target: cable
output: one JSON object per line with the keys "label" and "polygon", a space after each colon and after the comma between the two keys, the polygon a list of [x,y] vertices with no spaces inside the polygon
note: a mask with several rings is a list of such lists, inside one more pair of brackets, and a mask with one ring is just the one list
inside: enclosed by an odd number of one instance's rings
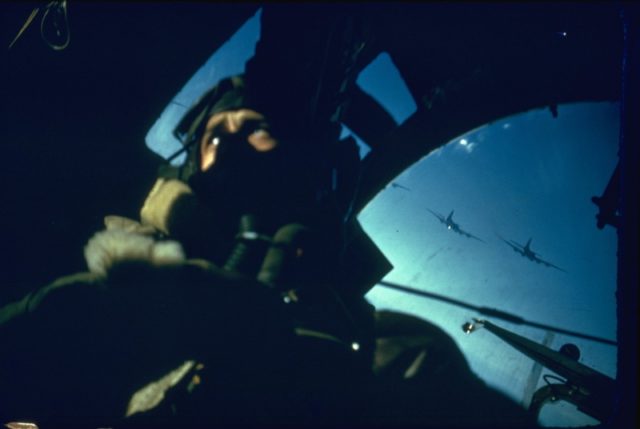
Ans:
{"label": "cable", "polygon": [[[46,7],[41,20],[40,31],[42,38],[48,46],[54,50],[63,50],[70,44],[70,30],[68,22],[67,9],[67,5],[66,0],[61,0],[59,1],[51,1]],[[45,34],[45,24],[49,15],[49,13],[53,8],[53,25],[56,37],[61,37],[66,35],[62,43],[56,43],[51,41]],[[60,19],[62,22],[62,27],[60,24]]]}
{"label": "cable", "polygon": [[[70,44],[70,28],[68,23],[67,6],[66,0],[55,0],[50,2],[44,7],[44,11],[40,23],[40,33],[43,40],[48,46],[54,50],[63,50]],[[9,45],[7,49],[11,49],[13,46],[31,24],[40,11],[40,7],[35,7],[31,12],[29,16],[15,37]],[[60,43],[53,42],[45,33],[45,25],[50,21],[48,20],[50,11],[53,10],[53,26],[56,37],[65,36],[64,40]]]}

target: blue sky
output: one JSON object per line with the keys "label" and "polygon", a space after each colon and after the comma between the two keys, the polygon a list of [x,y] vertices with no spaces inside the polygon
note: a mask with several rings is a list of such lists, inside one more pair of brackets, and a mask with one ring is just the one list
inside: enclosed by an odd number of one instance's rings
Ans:
{"label": "blue sky", "polygon": [[[560,105],[558,118],[554,119],[547,109],[536,110],[495,122],[458,138],[418,162],[393,180],[411,190],[387,187],[360,214],[361,223],[396,267],[385,279],[393,282],[441,294],[477,305],[501,309],[533,321],[614,340],[616,336],[616,233],[609,227],[598,231],[595,222],[596,207],[589,201],[591,196],[601,194],[617,162],[618,107],[616,103]],[[435,322],[449,333],[463,350],[474,370],[486,381],[520,401],[524,400],[523,393],[534,362],[486,332],[480,331],[466,336],[460,328],[461,324],[480,314],[376,286],[367,296],[376,307],[407,311]],[[578,345],[582,353],[581,362],[615,378],[616,347],[556,334],[550,346],[556,350],[567,341]],[[565,269],[567,273],[533,263],[512,251],[496,234],[523,244],[532,236],[532,249],[546,259]],[[482,238],[486,243],[466,238],[447,230],[426,208],[446,214],[455,209],[454,219],[466,230]],[[493,320],[497,324],[541,343],[546,331]],[[577,418],[578,413],[560,410],[555,414],[545,411],[546,424],[557,424],[571,421],[580,424],[590,421]]]}
{"label": "blue sky", "polygon": [[[612,228],[596,229],[596,210],[589,198],[601,194],[617,162],[619,107],[617,103],[590,103],[559,106],[559,116],[554,119],[548,109],[535,110],[496,121],[460,136],[407,169],[393,181],[409,189],[388,186],[358,215],[362,225],[395,266],[386,280],[454,298],[479,306],[491,307],[514,313],[528,320],[614,340],[616,336],[616,233]],[[432,321],[449,333],[464,352],[474,371],[488,383],[520,402],[526,401],[525,390],[535,363],[484,329],[465,336],[460,325],[481,315],[437,301],[412,296],[377,286],[366,297],[377,307],[408,312]],[[258,12],[191,78],[147,134],[147,146],[166,157],[181,146],[170,134],[180,117],[198,96],[221,78],[241,72],[254,51],[260,28]],[[386,107],[398,124],[403,122],[417,108],[387,53],[380,55],[359,77],[357,83]],[[615,378],[616,347],[496,320],[492,322],[541,343],[546,336],[554,350],[569,341],[579,346],[582,353],[581,362]],[[540,423],[561,426],[594,423],[565,403],[545,406]],[[532,247],[541,257],[565,269],[567,273],[533,263],[512,251],[496,234],[523,244],[532,237]],[[447,230],[427,209],[447,215],[451,210],[461,227],[485,241],[471,240]],[[361,141],[361,156],[369,149]],[[545,384],[540,376],[536,386]]]}

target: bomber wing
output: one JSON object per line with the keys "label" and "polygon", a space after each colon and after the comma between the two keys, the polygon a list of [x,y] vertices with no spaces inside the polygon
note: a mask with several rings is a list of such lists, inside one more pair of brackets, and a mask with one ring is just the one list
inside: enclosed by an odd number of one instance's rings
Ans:
{"label": "bomber wing", "polygon": [[544,265],[548,267],[554,268],[561,271],[566,273],[566,270],[563,269],[556,265],[537,257],[537,256],[532,257],[534,258],[533,260]]}
{"label": "bomber wing", "polygon": [[435,216],[441,223],[446,224],[447,224],[445,217],[443,215],[432,210],[427,208],[427,210]]}
{"label": "bomber wing", "polygon": [[485,243],[485,241],[474,235],[470,233],[459,228],[458,229],[459,230],[455,231],[469,238],[471,238],[482,242]]}

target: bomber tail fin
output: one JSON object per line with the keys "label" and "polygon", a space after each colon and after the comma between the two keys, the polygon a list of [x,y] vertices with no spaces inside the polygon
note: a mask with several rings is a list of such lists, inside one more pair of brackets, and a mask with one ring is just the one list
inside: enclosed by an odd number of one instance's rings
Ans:
{"label": "bomber tail fin", "polygon": [[529,238],[525,246],[525,250],[526,249],[530,250],[530,246],[532,239],[533,238]]}

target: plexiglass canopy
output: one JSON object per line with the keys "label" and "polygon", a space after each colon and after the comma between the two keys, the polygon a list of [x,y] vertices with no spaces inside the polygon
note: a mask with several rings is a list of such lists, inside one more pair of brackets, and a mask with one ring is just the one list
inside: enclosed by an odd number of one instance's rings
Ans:
{"label": "plexiglass canopy", "polygon": [[[613,228],[596,229],[596,208],[590,197],[601,194],[617,163],[619,112],[618,103],[590,103],[559,106],[557,118],[545,109],[530,111],[470,130],[406,169],[372,200],[358,216],[364,228],[395,267],[384,280],[452,298],[475,306],[494,308],[534,322],[610,340],[616,339],[616,234]],[[543,386],[552,373],[484,329],[467,336],[460,326],[480,315],[466,308],[389,289],[381,285],[374,287],[366,297],[379,309],[392,309],[416,315],[435,323],[447,331],[463,351],[473,370],[485,381],[527,407],[535,390]],[[260,10],[202,66],[169,105],[147,135],[147,146],[166,158],[181,146],[170,134],[180,117],[202,92],[222,78],[242,72],[245,61],[252,56],[260,33]],[[399,125],[417,108],[389,57],[385,52],[364,69],[356,83],[385,107]],[[556,350],[568,342],[577,345],[581,353],[580,362],[615,379],[616,346],[497,319],[493,323]],[[561,402],[543,407],[539,423],[550,426],[579,426],[596,422],[567,403]],[[529,240],[536,257],[531,260],[520,252]],[[358,138],[363,157],[369,147]],[[446,221],[450,214],[457,227]],[[345,126],[343,136],[350,132]]]}

